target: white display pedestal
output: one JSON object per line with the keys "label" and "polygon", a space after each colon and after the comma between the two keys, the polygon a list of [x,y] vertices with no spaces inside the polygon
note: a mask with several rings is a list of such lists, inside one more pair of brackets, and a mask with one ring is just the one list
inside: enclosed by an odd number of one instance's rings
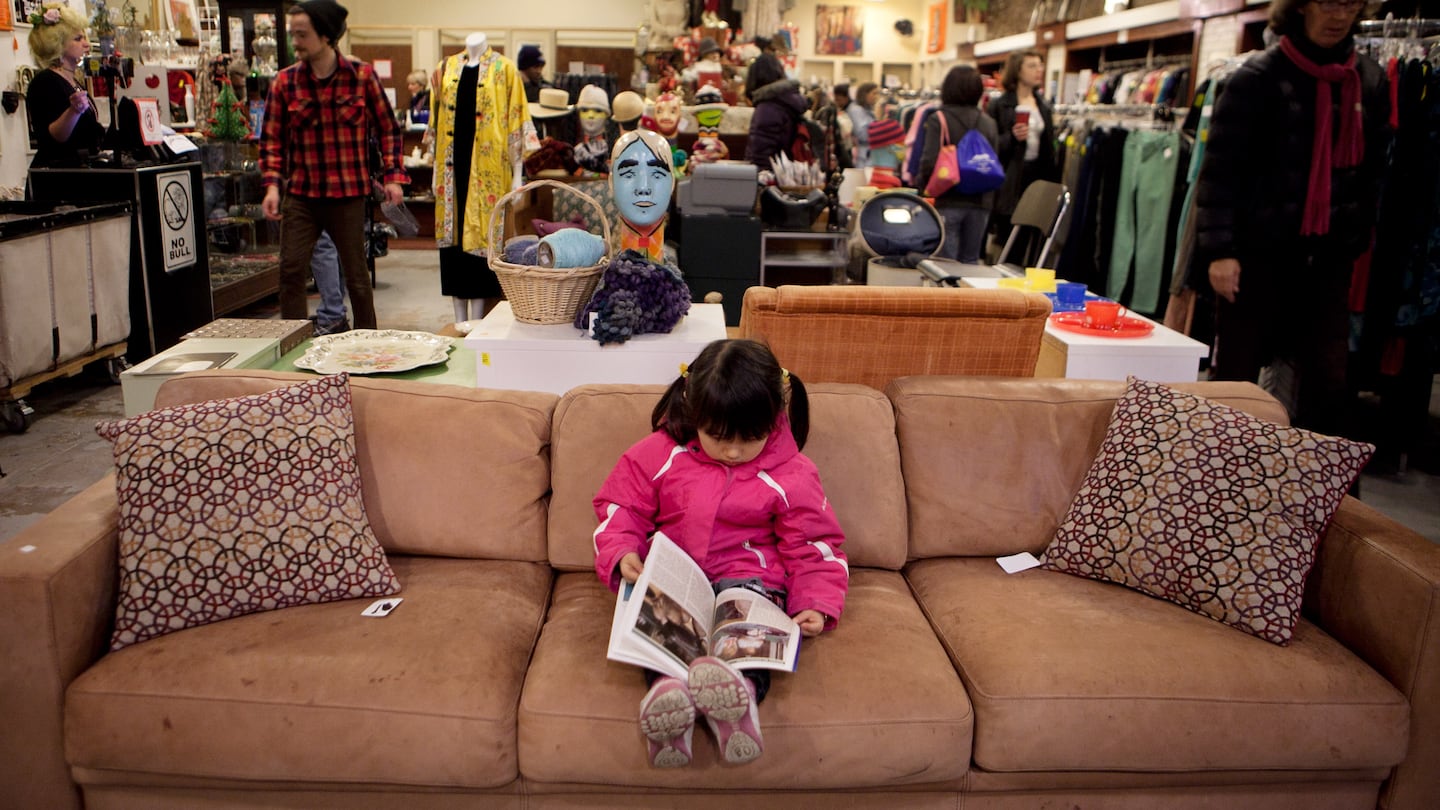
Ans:
{"label": "white display pedestal", "polygon": [[670,383],[679,375],[681,364],[689,363],[708,343],[727,337],[722,305],[716,304],[693,304],[687,316],[669,334],[641,335],[621,344],[602,345],[583,332],[567,324],[537,325],[515,321],[509,302],[501,302],[463,339],[463,345],[476,353],[477,387],[551,392],[561,394],[578,385],[590,383]]}
{"label": "white display pedestal", "polygon": [[[1047,320],[1035,376],[1086,379],[1124,380],[1130,375],[1154,382],[1194,382],[1199,378],[1199,361],[1208,355],[1208,346],[1132,312],[1128,315],[1155,324],[1154,332],[1144,337],[1132,338],[1096,337],[1058,329]],[[962,283],[975,288],[998,288],[998,278],[963,278]]]}

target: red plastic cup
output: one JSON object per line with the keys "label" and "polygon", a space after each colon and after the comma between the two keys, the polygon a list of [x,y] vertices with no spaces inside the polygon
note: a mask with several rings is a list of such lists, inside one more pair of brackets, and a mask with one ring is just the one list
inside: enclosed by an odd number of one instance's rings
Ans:
{"label": "red plastic cup", "polygon": [[1029,110],[1017,110],[1015,122],[1018,124],[1028,125],[1030,114]]}
{"label": "red plastic cup", "polygon": [[1095,329],[1116,329],[1120,319],[1125,309],[1117,302],[1105,300],[1090,300],[1085,303],[1085,316],[1083,322],[1084,326]]}

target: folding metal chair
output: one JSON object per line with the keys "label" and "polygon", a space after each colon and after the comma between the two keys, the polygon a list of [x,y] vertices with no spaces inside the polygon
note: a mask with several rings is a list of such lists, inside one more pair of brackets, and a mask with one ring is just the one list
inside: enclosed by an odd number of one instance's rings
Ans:
{"label": "folding metal chair", "polygon": [[1055,241],[1057,227],[1068,209],[1071,198],[1067,188],[1061,183],[1037,180],[1031,183],[1022,194],[1011,217],[1012,229],[996,262],[1003,266],[1020,266],[1022,274],[1025,265],[1023,258],[1018,264],[1010,260],[1022,227],[1034,227],[1044,241],[1038,258],[1033,266],[1044,267]]}

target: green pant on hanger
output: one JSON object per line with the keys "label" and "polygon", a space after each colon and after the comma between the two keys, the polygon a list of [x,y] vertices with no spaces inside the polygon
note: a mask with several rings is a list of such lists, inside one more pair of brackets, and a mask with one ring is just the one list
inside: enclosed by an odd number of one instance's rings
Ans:
{"label": "green pant on hanger", "polygon": [[1146,314],[1157,312],[1164,273],[1164,259],[1171,202],[1179,157],[1179,133],[1140,130],[1131,132],[1125,142],[1115,219],[1116,226],[1106,291],[1107,296],[1118,299],[1123,293],[1131,276],[1133,259],[1134,284],[1129,303],[1130,308]]}

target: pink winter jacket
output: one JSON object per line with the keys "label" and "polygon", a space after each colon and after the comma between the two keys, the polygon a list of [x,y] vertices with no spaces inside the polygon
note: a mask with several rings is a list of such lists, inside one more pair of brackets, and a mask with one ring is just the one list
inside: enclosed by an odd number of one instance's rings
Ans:
{"label": "pink winter jacket", "polygon": [[627,449],[593,501],[600,524],[594,534],[597,575],[615,591],[619,585],[618,563],[629,551],[647,557],[650,535],[660,529],[698,562],[712,582],[725,578],[760,578],[766,587],[786,590],[789,615],[813,608],[828,617],[825,629],[832,629],[842,611],[848,586],[848,563],[841,548],[843,533],[825,495],[815,465],[800,452],[783,418],[757,459],[732,468],[708,457],[697,440],[680,446],[661,429]]}

